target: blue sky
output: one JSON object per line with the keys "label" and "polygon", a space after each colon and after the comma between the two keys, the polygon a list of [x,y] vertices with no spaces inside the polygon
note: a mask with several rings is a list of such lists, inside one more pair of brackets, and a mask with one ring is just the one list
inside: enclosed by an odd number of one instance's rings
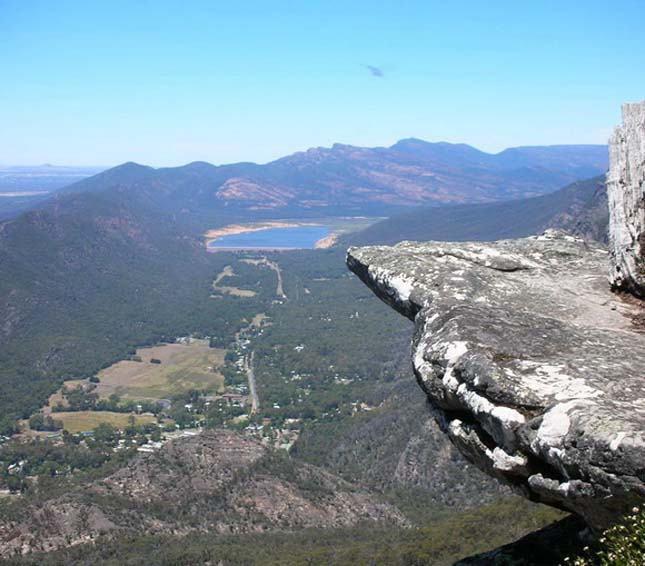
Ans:
{"label": "blue sky", "polygon": [[263,162],[299,150],[338,142],[359,145],[388,145],[404,137],[467,143],[492,152],[509,146],[566,143],[604,143],[620,116],[620,103],[645,99],[645,1],[430,1],[227,1],[57,1],[0,0],[0,164],[116,164],[130,160],[153,165],[176,165],[196,160],[223,163],[245,160]]}

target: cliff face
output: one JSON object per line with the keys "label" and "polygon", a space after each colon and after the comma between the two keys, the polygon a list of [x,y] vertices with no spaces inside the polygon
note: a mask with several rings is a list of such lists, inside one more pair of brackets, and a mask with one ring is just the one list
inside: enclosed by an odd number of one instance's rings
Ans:
{"label": "cliff face", "polygon": [[461,452],[474,464],[531,499],[576,512],[596,529],[603,529],[645,498],[645,388],[642,377],[645,367],[645,336],[632,324],[637,311],[611,293],[605,277],[608,253],[599,247],[560,232],[547,232],[542,236],[484,244],[474,243],[404,242],[392,247],[380,246],[349,249],[347,261],[349,266],[379,297],[416,323],[412,350],[414,372],[441,426]]}
{"label": "cliff face", "polygon": [[610,167],[607,179],[610,219],[610,249],[611,259],[609,277],[613,287],[633,292],[641,296],[645,295],[645,101],[643,102],[623,105],[622,111],[623,125],[616,128],[609,142]]}

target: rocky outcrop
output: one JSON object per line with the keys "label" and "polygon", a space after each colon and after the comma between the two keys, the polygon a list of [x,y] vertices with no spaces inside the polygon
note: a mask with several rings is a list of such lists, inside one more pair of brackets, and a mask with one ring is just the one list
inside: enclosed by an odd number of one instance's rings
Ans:
{"label": "rocky outcrop", "polygon": [[645,100],[643,102],[623,105],[622,110],[623,125],[615,129],[609,143],[610,167],[607,179],[610,219],[610,246],[611,260],[609,278],[614,287],[630,291],[641,296],[645,296]]}
{"label": "rocky outcrop", "polygon": [[43,501],[26,501],[19,514],[0,517],[0,562],[15,553],[46,552],[95,541],[100,538],[147,535],[174,535],[208,531],[214,534],[251,533],[270,531],[285,531],[302,528],[343,528],[367,522],[404,526],[409,523],[398,509],[375,493],[348,482],[322,469],[293,459],[284,453],[271,450],[256,440],[227,430],[216,429],[188,438],[181,438],[168,442],[156,453],[139,455],[125,466],[104,479],[70,488],[65,494]]}
{"label": "rocky outcrop", "polygon": [[530,499],[575,512],[595,529],[603,529],[645,498],[645,337],[634,323],[639,308],[611,293],[605,277],[608,253],[599,246],[560,232],[550,231],[541,236],[490,243],[403,242],[393,247],[379,246],[349,249],[347,264],[380,298],[416,323],[412,352],[414,372],[442,428],[465,456],[484,471],[505,482]]}

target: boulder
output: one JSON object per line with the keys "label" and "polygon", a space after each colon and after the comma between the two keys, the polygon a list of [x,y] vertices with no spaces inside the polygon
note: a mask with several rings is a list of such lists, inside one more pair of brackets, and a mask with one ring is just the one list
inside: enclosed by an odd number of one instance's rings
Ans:
{"label": "boulder", "polygon": [[609,142],[610,168],[607,177],[607,186],[610,220],[610,248],[611,260],[609,274],[610,281],[615,288],[626,290],[642,297],[645,296],[645,100],[644,102],[622,105],[622,125],[616,128]]}
{"label": "boulder", "polygon": [[441,427],[469,461],[531,499],[579,514],[595,530],[602,530],[645,499],[645,337],[639,326],[640,304],[611,293],[606,277],[608,252],[600,246],[560,232],[549,231],[540,236],[490,243],[403,242],[394,246],[349,248],[347,266],[382,299],[415,323],[412,353],[414,372]]}

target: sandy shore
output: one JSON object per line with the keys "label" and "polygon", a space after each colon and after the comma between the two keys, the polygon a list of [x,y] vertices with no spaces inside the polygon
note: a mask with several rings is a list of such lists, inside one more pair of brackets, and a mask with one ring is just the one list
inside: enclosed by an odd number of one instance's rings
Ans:
{"label": "sandy shore", "polygon": [[[206,240],[205,244],[207,248],[211,242],[217,241],[221,237],[238,234],[254,232],[274,228],[284,228],[304,226],[323,226],[325,225],[314,222],[269,221],[249,224],[232,224],[219,228],[209,230],[203,234]],[[317,241],[314,246],[315,249],[325,249],[330,247],[335,244],[339,236],[339,232],[331,232],[327,236]],[[276,248],[269,247],[241,246],[235,246],[230,248],[217,248],[217,250],[245,249],[268,250],[274,250],[297,249],[284,247]]]}
{"label": "sandy shore", "polygon": [[340,234],[332,232],[327,236],[317,241],[314,246],[315,249],[324,249],[329,248],[337,242],[339,235]]}

